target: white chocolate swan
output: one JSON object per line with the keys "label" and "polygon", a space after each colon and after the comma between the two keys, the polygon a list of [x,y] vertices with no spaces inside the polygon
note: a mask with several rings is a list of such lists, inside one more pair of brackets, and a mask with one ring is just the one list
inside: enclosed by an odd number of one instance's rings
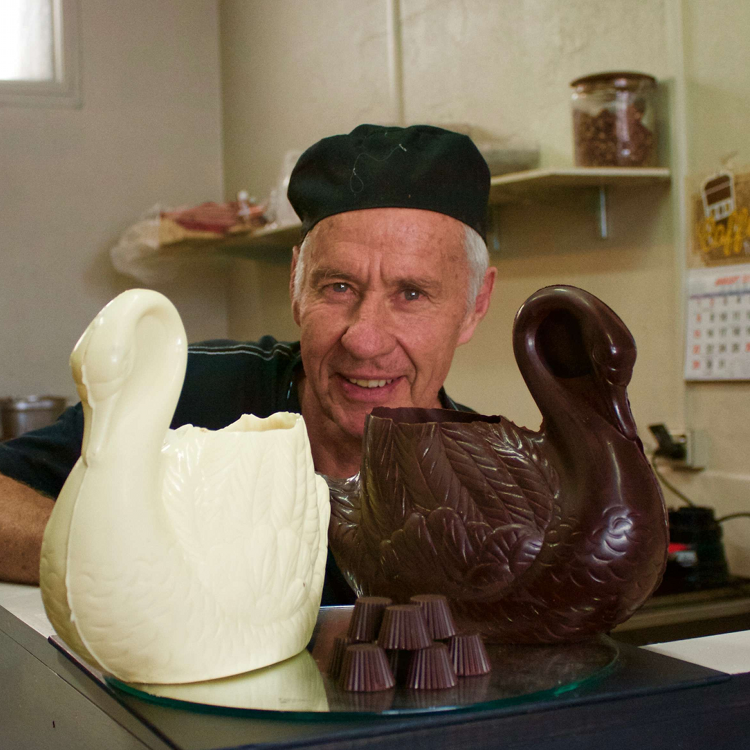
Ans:
{"label": "white chocolate swan", "polygon": [[327,484],[315,472],[302,416],[281,412],[263,420],[247,414],[223,430],[212,431],[187,425],[173,431],[168,428],[183,384],[187,355],[186,335],[175,307],[161,294],[147,290],[129,290],[111,301],[88,327],[71,354],[71,366],[84,411],[85,424],[81,456],[62,489],[44,535],[40,573],[42,595],[47,614],[60,637],[82,657],[125,682],[176,683],[214,679],[269,665],[299,653],[310,639],[319,608],[325,569],[330,506]]}

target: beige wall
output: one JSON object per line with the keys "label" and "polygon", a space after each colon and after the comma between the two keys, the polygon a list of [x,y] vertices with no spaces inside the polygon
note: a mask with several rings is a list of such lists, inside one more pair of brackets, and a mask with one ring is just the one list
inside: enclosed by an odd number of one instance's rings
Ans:
{"label": "beige wall", "polygon": [[[286,151],[301,150],[320,138],[338,132],[346,132],[362,122],[386,122],[392,117],[389,95],[385,0],[286,0],[271,3],[260,0],[231,0],[220,3],[225,188],[228,196],[243,188],[263,200],[279,180]],[[282,339],[297,339],[286,296],[287,270],[284,260],[278,265],[241,262],[236,265],[232,279],[229,311],[230,335],[235,338],[255,338],[269,332]]]}
{"label": "beige wall", "polygon": [[[214,0],[184,3],[180,0],[128,0],[80,0],[80,35],[83,103],[79,109],[0,106],[0,291],[0,396],[50,392],[73,397],[75,393],[67,364],[71,348],[89,321],[108,300],[136,282],[113,272],[107,251],[125,229],[153,204],[178,205],[220,199],[223,192],[219,57],[217,8]],[[225,278],[218,272],[206,268],[197,279],[193,274],[161,287],[178,305],[191,339],[227,335]]]}
{"label": "beige wall", "polygon": [[[745,39],[750,23],[750,5],[741,0],[577,0],[563,3],[558,0],[401,0],[405,122],[470,123],[512,143],[538,143],[544,167],[572,165],[569,82],[577,76],[601,70],[630,69],[650,72],[660,80],[662,100],[661,160],[674,171],[671,187],[609,191],[610,240],[598,239],[594,195],[584,192],[499,209],[499,231],[492,259],[500,274],[492,309],[472,342],[458,351],[447,386],[453,396],[486,413],[500,413],[535,428],[540,417],[517,371],[509,342],[513,315],[526,296],[543,285],[561,282],[579,285],[598,295],[619,313],[636,337],[640,355],[629,394],[642,436],[649,442],[648,423],[665,422],[674,430],[706,428],[715,450],[709,471],[675,478],[702,502],[716,507],[719,513],[750,508],[750,474],[745,467],[750,438],[746,415],[750,386],[743,384],[685,386],[682,375],[685,180],[691,173],[711,171],[728,152],[739,150],[738,164],[750,163],[745,133],[750,113],[750,49]],[[353,3],[322,0],[223,0],[221,7],[226,192],[245,187],[264,197],[276,181],[284,153],[366,121],[392,123],[395,107],[388,91],[387,0]],[[236,337],[254,337],[268,332],[287,339],[297,335],[288,311],[286,268],[283,261],[276,265],[239,262],[230,294],[230,333]],[[733,570],[750,574],[750,525],[744,519],[725,526]]]}
{"label": "beige wall", "polygon": [[[739,0],[729,3],[718,0],[688,0],[684,5],[686,96],[688,123],[688,171],[691,184],[717,170],[726,159],[730,165],[747,171],[750,159],[750,46],[747,42],[747,30],[750,26],[750,4]],[[750,383],[695,383],[688,385],[686,395],[687,416],[690,427],[706,430],[711,442],[711,457],[709,470],[693,475],[676,475],[675,480],[699,502],[715,507],[720,514],[750,510]],[[733,569],[750,574],[750,518],[741,518],[724,524],[725,540]]]}
{"label": "beige wall", "polygon": [[[602,69],[644,69],[663,79],[670,79],[664,2],[589,1],[575,3],[474,0],[459,3],[401,0],[404,109],[407,122],[469,123],[513,144],[532,143],[540,146],[543,165],[572,165],[569,82],[581,74]],[[491,258],[499,270],[499,282],[490,314],[473,341],[458,352],[448,383],[451,395],[485,412],[499,412],[534,427],[540,417],[518,374],[511,352],[510,333],[514,313],[529,294],[548,283],[566,282],[586,287],[614,307],[634,330],[642,354],[631,392],[637,416],[643,426],[651,421],[683,422],[678,381],[680,348],[673,313],[677,304],[671,204],[668,190],[656,188],[636,193],[613,190],[610,197],[611,240],[598,240],[594,196],[587,191],[563,200],[500,209],[499,251]],[[257,195],[267,195],[276,178],[285,150],[304,147],[323,135],[344,131],[363,121],[392,122],[394,108],[389,89],[387,1],[357,5],[311,0],[282,0],[276,3],[225,0],[221,6],[226,191],[249,185]],[[242,262],[237,270],[231,296],[230,332],[239,338],[271,332],[283,338],[297,335],[288,313],[285,267]]]}

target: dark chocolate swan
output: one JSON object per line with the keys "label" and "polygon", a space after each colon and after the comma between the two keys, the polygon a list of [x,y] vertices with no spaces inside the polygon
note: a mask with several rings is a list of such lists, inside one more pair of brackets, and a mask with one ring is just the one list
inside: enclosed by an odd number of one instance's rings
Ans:
{"label": "dark chocolate swan", "polygon": [[481,631],[489,641],[545,643],[574,640],[609,630],[632,615],[658,585],[665,566],[668,541],[667,519],[662,495],[639,441],[626,394],[636,356],[634,339],[617,315],[593,295],[571,286],[554,286],[539,290],[517,311],[512,340],[518,366],[544,418],[538,432],[519,427],[505,418],[435,409],[375,409],[366,420],[361,474],[346,481],[330,480],[332,507],[329,542],[338,563],[359,595],[384,595],[403,602],[416,593],[446,594],[460,626]]}

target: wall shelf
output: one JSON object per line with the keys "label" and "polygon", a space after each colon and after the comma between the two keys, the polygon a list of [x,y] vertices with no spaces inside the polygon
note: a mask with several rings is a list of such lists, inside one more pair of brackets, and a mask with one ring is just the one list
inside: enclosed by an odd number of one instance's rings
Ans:
{"label": "wall shelf", "polygon": [[[670,182],[670,170],[665,168],[568,168],[564,169],[538,169],[492,177],[491,181],[490,202],[493,206],[534,200],[545,195],[563,190],[594,189],[599,190],[599,224],[601,237],[607,237],[606,198],[606,188],[613,186],[639,186]],[[204,254],[209,252],[271,262],[288,262],[290,249],[300,240],[300,225],[278,228],[265,228],[253,234],[231,235],[216,241],[186,241],[165,246],[159,251],[164,257],[197,252]]]}
{"label": "wall shelf", "polygon": [[601,238],[606,239],[608,235],[607,212],[607,188],[615,186],[630,186],[634,187],[657,184],[668,184],[671,178],[670,170],[665,168],[578,167],[563,169],[538,169],[492,177],[491,181],[490,204],[496,206],[512,203],[529,202],[542,196],[557,193],[563,190],[589,188],[598,190],[599,233]]}
{"label": "wall shelf", "polygon": [[277,228],[265,228],[249,236],[234,238],[234,242],[227,245],[223,243],[217,248],[223,254],[268,263],[287,264],[291,261],[291,249],[301,241],[301,224],[294,225]]}
{"label": "wall shelf", "polygon": [[289,250],[300,241],[301,225],[293,225],[279,228],[264,228],[250,235],[230,237],[224,240],[220,244],[222,250],[229,253],[244,254],[245,250],[260,251]]}
{"label": "wall shelf", "polygon": [[539,193],[554,189],[590,187],[599,188],[622,185],[637,186],[669,182],[670,170],[666,168],[580,167],[561,169],[538,169],[492,177],[491,183],[490,203],[495,205],[514,202],[535,197]]}
{"label": "wall shelf", "polygon": [[261,229],[251,234],[231,234],[217,240],[187,240],[162,246],[158,252],[162,257],[193,256],[206,256],[210,254],[225,256],[233,256],[269,262],[285,262],[289,261],[291,248],[300,241],[301,225],[292,225],[279,228],[275,227]]}

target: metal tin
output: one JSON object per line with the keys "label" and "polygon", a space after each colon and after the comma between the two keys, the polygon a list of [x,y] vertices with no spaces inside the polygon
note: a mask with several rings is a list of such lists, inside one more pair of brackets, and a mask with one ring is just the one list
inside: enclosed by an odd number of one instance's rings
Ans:
{"label": "metal tin", "polygon": [[0,400],[0,410],[2,429],[1,435],[3,440],[11,439],[31,430],[38,429],[54,422],[66,408],[66,399],[62,397],[46,395],[32,395],[27,397],[7,398]]}

